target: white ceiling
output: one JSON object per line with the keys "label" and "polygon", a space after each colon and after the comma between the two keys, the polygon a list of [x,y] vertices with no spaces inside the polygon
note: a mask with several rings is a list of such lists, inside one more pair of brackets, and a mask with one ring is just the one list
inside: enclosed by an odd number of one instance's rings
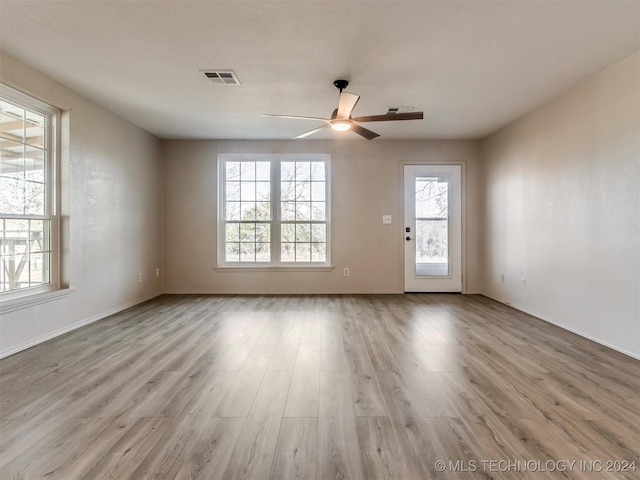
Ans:
{"label": "white ceiling", "polygon": [[[285,139],[316,127],[314,122],[261,118],[262,112],[327,117],[337,105],[337,92],[331,82],[340,77],[351,81],[348,91],[362,96],[353,116],[382,114],[388,106],[411,106],[426,113],[423,121],[366,124],[387,139],[481,138],[559,94],[579,81],[640,49],[640,2],[636,1],[380,1],[137,1],[0,0],[0,48],[92,99],[135,124],[163,138]],[[243,84],[239,86],[213,85],[199,72],[204,69],[232,69]],[[338,134],[328,131],[310,138],[359,137],[352,133]]]}

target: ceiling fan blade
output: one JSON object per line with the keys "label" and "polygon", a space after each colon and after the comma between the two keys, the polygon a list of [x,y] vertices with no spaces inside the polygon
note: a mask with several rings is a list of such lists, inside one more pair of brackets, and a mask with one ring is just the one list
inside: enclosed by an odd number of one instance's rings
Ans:
{"label": "ceiling fan blade", "polygon": [[414,120],[423,119],[423,112],[409,112],[407,113],[386,114],[382,115],[366,116],[354,118],[351,120],[358,122],[367,122],[386,121],[409,120]]}
{"label": "ceiling fan blade", "polygon": [[330,125],[328,124],[327,124],[309,131],[300,135],[293,137],[295,139],[301,139],[311,135],[315,133],[328,127]]}
{"label": "ceiling fan blade", "polygon": [[350,116],[360,97],[357,95],[346,92],[341,92],[340,95],[337,116],[338,119],[344,118],[348,119]]}
{"label": "ceiling fan blade", "polygon": [[351,130],[356,133],[360,135],[368,140],[372,140],[380,135],[376,133],[361,126],[356,124],[357,123],[353,123],[351,126]]}
{"label": "ceiling fan blade", "polygon": [[279,118],[292,119],[311,120],[322,121],[326,123],[330,122],[329,121],[328,119],[318,117],[296,116],[289,115],[267,114],[262,114],[262,117],[272,117]]}

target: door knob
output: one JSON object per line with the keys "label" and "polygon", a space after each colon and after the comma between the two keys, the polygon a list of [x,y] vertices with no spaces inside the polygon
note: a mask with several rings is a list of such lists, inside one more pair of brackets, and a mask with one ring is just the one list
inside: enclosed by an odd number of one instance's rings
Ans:
{"label": "door knob", "polygon": [[407,236],[406,239],[406,241],[410,241],[411,239],[411,237]]}

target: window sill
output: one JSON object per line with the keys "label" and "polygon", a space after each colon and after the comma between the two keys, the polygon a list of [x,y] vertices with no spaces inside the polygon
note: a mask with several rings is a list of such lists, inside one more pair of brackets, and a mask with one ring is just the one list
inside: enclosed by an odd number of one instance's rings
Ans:
{"label": "window sill", "polygon": [[37,305],[50,302],[64,298],[70,295],[74,291],[70,287],[61,289],[45,292],[31,294],[20,297],[4,300],[0,300],[0,315],[31,307]]}
{"label": "window sill", "polygon": [[241,272],[245,273],[252,272],[327,272],[331,271],[336,267],[330,266],[255,266],[237,266],[219,266],[214,268],[215,272],[226,273],[236,273]]}

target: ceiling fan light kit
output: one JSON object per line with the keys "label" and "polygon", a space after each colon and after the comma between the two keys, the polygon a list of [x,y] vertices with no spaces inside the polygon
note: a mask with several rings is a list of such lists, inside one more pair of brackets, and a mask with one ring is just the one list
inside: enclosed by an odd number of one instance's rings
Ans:
{"label": "ceiling fan light kit", "polygon": [[346,131],[351,129],[351,122],[350,122],[346,120],[335,120],[331,121],[331,127],[333,130],[340,131]]}
{"label": "ceiling fan light kit", "polygon": [[352,93],[344,92],[349,83],[347,80],[340,79],[333,82],[334,86],[340,91],[338,108],[333,113],[330,118],[297,116],[287,115],[267,114],[263,114],[263,117],[272,117],[292,119],[321,121],[326,124],[295,137],[295,139],[305,138],[328,127],[336,131],[343,132],[351,130],[370,141],[380,135],[359,125],[359,123],[382,121],[415,120],[423,119],[423,112],[389,113],[378,115],[352,118],[351,114],[357,103],[360,97]]}

